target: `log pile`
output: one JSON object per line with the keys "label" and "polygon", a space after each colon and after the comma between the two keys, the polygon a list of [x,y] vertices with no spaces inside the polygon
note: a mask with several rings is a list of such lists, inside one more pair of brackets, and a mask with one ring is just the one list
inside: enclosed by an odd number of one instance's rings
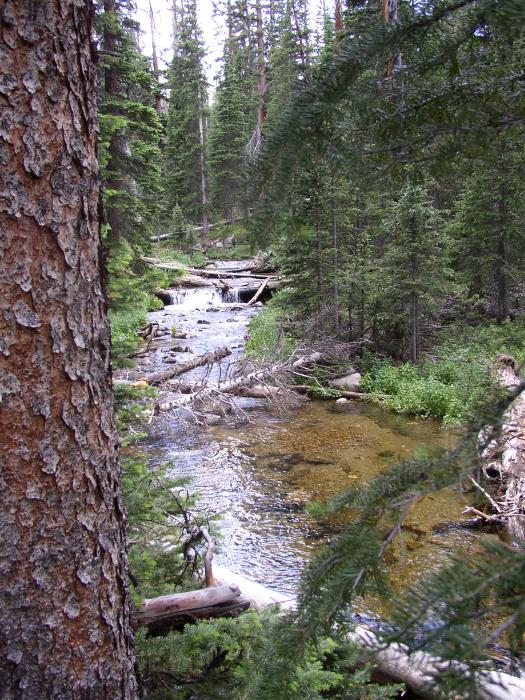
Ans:
{"label": "log pile", "polygon": [[218,386],[210,386],[194,393],[191,393],[171,401],[159,403],[156,407],[156,411],[167,411],[177,407],[188,405],[193,403],[197,400],[201,402],[213,398],[219,393],[225,394],[234,392],[243,387],[248,387],[258,383],[269,377],[274,377],[284,372],[293,370],[319,361],[322,357],[320,353],[315,352],[308,355],[302,356],[295,360],[292,358],[285,362],[267,366],[236,378],[222,383]]}

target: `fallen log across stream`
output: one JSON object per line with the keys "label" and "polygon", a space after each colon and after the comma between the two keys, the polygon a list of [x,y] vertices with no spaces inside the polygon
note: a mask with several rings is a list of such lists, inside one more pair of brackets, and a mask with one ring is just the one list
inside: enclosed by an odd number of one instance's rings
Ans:
{"label": "fallen log across stream", "polygon": [[[206,269],[194,268],[178,263],[173,263],[165,262],[159,259],[143,256],[142,260],[151,264],[160,269],[182,271],[187,274],[207,278],[219,278],[223,277],[232,278],[250,278],[263,280],[268,279],[271,281],[277,281],[277,276],[270,273],[258,273],[250,271],[243,271],[241,272],[224,269]],[[181,282],[184,280],[181,278]]]}
{"label": "fallen log across stream", "polygon": [[145,376],[145,380],[152,385],[160,384],[173,378],[181,375],[201,366],[214,363],[219,361],[227,356],[231,355],[231,351],[228,347],[223,347],[203,354],[193,359],[188,362],[170,369]]}
{"label": "fallen log across stream", "polygon": [[284,372],[293,370],[317,362],[322,358],[322,354],[318,352],[314,352],[309,355],[302,356],[295,360],[292,358],[286,362],[276,363],[270,366],[262,368],[232,380],[224,382],[219,385],[208,387],[196,392],[188,394],[172,401],[156,404],[156,411],[166,411],[181,406],[188,405],[198,400],[202,401],[215,396],[219,393],[231,393],[241,387],[259,383],[267,377],[272,377]]}
{"label": "fallen log across stream", "polygon": [[[389,644],[387,647],[375,633],[358,624],[348,636],[349,641],[363,648],[365,660],[371,660],[376,671],[380,676],[394,682],[402,682],[411,690],[424,698],[435,698],[442,697],[435,684],[434,678],[449,667],[449,663],[424,652],[415,652],[410,655],[403,644]],[[296,600],[292,597],[270,590],[259,584],[215,564],[214,569],[214,581],[224,586],[229,584],[237,587],[253,609],[260,610],[273,605],[285,610],[293,609],[296,605]],[[525,679],[494,671],[488,671],[478,676],[478,693],[476,697],[480,700],[525,700]]]}

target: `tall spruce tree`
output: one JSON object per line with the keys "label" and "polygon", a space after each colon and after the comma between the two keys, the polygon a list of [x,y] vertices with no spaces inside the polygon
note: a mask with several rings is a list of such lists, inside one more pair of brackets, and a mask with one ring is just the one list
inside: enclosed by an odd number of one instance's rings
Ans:
{"label": "tall spruce tree", "polygon": [[419,357],[421,319],[444,297],[447,280],[447,252],[444,242],[442,218],[424,185],[407,182],[398,198],[392,205],[385,222],[389,237],[383,257],[379,264],[377,283],[382,299],[382,332],[404,344],[409,341],[411,362],[416,363]]}
{"label": "tall spruce tree", "polygon": [[185,217],[194,224],[202,224],[206,229],[208,213],[207,192],[206,135],[205,115],[207,98],[207,87],[203,68],[204,48],[200,30],[198,25],[196,0],[183,0],[177,11],[177,34],[174,46],[174,55],[168,73],[169,98],[166,119],[166,141],[164,162],[165,184],[165,218],[169,219],[174,208],[179,204]]}
{"label": "tall spruce tree", "polygon": [[523,273],[525,239],[523,230],[524,202],[525,193],[520,172],[523,168],[523,144],[514,136],[508,134],[506,138],[500,137],[484,157],[477,160],[474,169],[465,181],[456,204],[455,216],[449,225],[449,230],[454,239],[455,249],[454,261],[461,280],[466,284],[469,296],[484,304],[484,312],[502,322],[511,312],[513,292],[518,292]]}
{"label": "tall spruce tree", "polygon": [[131,17],[128,3],[121,0],[105,0],[96,17],[95,27],[101,55],[98,67],[99,72],[100,158],[103,189],[102,196],[105,218],[104,239],[109,255],[109,307],[124,307],[143,295],[145,267],[140,257],[149,251],[161,208],[161,158],[160,147],[162,128],[156,108],[159,88],[147,59],[141,54],[136,42],[137,24]]}

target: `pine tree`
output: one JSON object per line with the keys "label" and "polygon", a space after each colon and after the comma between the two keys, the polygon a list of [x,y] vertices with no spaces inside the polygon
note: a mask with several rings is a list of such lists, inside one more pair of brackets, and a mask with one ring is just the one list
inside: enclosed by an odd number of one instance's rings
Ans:
{"label": "pine tree", "polygon": [[102,59],[99,65],[101,92],[100,98],[101,154],[105,214],[108,225],[106,236],[109,246],[126,242],[138,253],[148,251],[156,219],[160,210],[161,183],[160,156],[161,125],[155,108],[158,88],[148,62],[138,49],[135,41],[136,23],[129,18],[127,3],[122,0],[105,0],[102,12],[97,16],[96,29],[102,48]]}
{"label": "pine tree", "polygon": [[165,176],[165,217],[169,219],[174,208],[179,204],[185,217],[194,224],[202,223],[203,227],[207,228],[208,207],[207,202],[207,166],[205,156],[206,127],[205,129],[206,82],[203,70],[204,47],[197,19],[196,0],[184,0],[178,12],[177,25],[177,38],[173,58],[168,73],[169,98],[166,120],[166,142],[164,166]]}
{"label": "pine tree", "polygon": [[419,354],[421,320],[436,304],[443,297],[447,281],[447,254],[444,242],[442,217],[435,207],[426,187],[408,182],[401,191],[399,199],[393,203],[385,222],[385,227],[389,234],[389,240],[379,265],[377,285],[383,300],[383,330],[390,336],[397,334],[402,344],[410,337],[410,358],[413,363],[418,362]]}
{"label": "pine tree", "polygon": [[209,138],[210,192],[212,207],[221,217],[225,217],[233,224],[237,213],[244,203],[243,186],[243,177],[245,154],[245,147],[249,137],[249,133],[245,110],[245,96],[242,90],[241,75],[242,67],[239,63],[242,59],[241,54],[227,49],[224,58],[223,76],[217,88],[211,115]]}
{"label": "pine tree", "polygon": [[467,287],[469,298],[486,303],[488,314],[501,321],[509,317],[511,310],[511,294],[522,282],[524,239],[522,220],[524,213],[524,191],[520,172],[522,168],[522,146],[514,137],[500,138],[496,148],[481,160],[477,161],[474,170],[466,180],[456,203],[456,213],[448,228],[455,244],[455,265]]}

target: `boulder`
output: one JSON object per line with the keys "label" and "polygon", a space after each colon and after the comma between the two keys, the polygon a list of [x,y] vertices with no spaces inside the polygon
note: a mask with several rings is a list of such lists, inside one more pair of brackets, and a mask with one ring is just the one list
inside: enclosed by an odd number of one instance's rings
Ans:
{"label": "boulder", "polygon": [[341,389],[345,389],[348,391],[359,391],[361,382],[361,374],[357,372],[348,375],[331,381],[329,382],[332,387]]}
{"label": "boulder", "polygon": [[224,247],[225,247],[229,248],[234,246],[235,244],[235,237],[236,236],[232,235],[225,238],[224,237],[223,243]]}

